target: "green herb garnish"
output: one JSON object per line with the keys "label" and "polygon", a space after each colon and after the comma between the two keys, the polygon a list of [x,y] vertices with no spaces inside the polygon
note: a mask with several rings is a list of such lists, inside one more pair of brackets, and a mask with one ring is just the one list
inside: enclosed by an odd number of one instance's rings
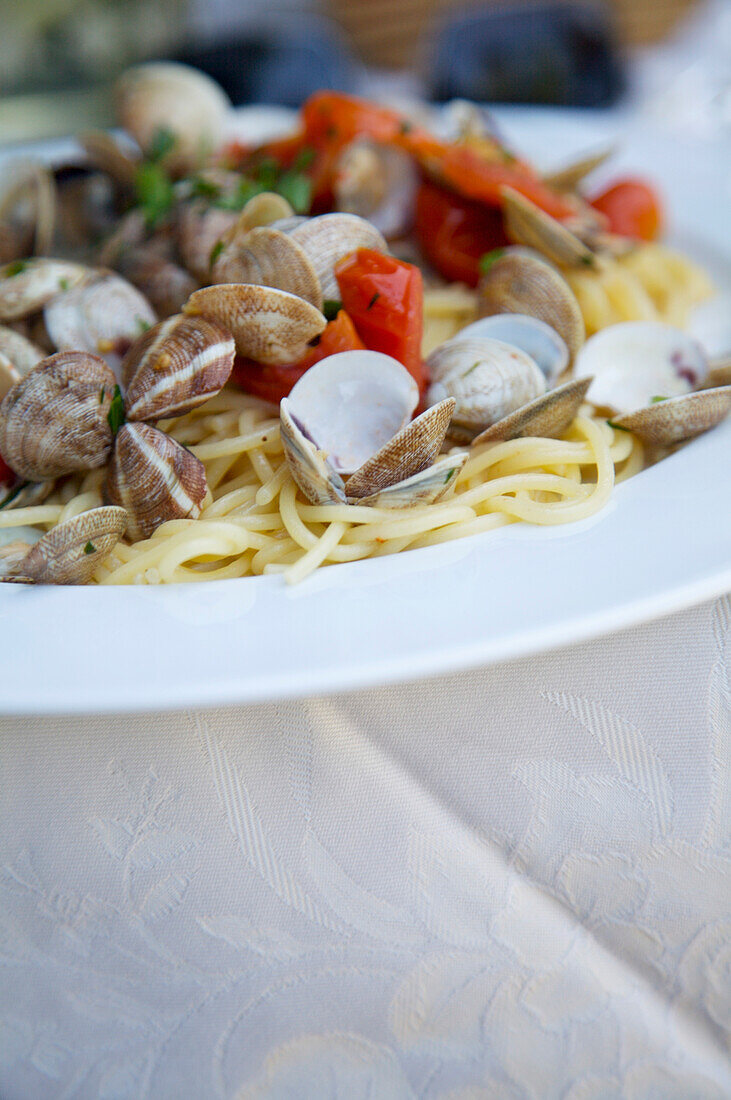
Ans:
{"label": "green herb garnish", "polygon": [[657,395],[651,397],[650,402],[654,404],[668,400],[668,396],[664,395]]}
{"label": "green herb garnish", "polygon": [[512,164],[516,162],[517,158],[512,152],[507,149],[502,150],[503,159],[506,164]]}
{"label": "green herb garnish", "polygon": [[172,182],[162,166],[156,163],[144,163],[136,171],[134,185],[137,202],[142,209],[148,228],[154,228],[170,211],[174,202],[174,190]]}
{"label": "green herb garnish", "polygon": [[85,555],[88,555],[96,552],[96,548],[92,542],[88,541],[85,546],[83,551]]}
{"label": "green herb garnish", "polygon": [[590,267],[595,267],[595,259],[593,255],[589,254],[583,254],[580,258],[580,262],[585,266]]}
{"label": "green herb garnish", "polygon": [[108,422],[114,436],[124,423],[126,418],[123,398],[121,392],[119,385],[115,385],[114,391],[107,417]]}
{"label": "green herb garnish", "polygon": [[334,299],[325,299],[323,305],[322,312],[328,321],[332,321],[336,319],[338,313],[342,308],[342,302]]}
{"label": "green herb garnish", "polygon": [[273,188],[289,202],[296,214],[301,214],[309,212],[312,197],[312,183],[308,176],[296,171],[284,171],[275,183]]}
{"label": "green herb garnish", "polygon": [[168,128],[160,127],[155,132],[147,152],[147,159],[152,162],[159,162],[172,150],[176,142],[176,135]]}
{"label": "green herb garnish", "polygon": [[444,477],[444,482],[445,484],[449,482],[454,475],[456,471],[454,467],[452,469],[448,471],[445,478]]}
{"label": "green herb garnish", "polygon": [[298,172],[303,172],[312,165],[315,157],[315,149],[310,146],[304,146],[298,153],[292,164],[293,171]]}
{"label": "green herb garnish", "polygon": [[407,135],[411,132],[413,128],[413,124],[407,120],[402,120],[399,124],[398,130],[399,134],[403,135]]}
{"label": "green herb garnish", "polygon": [[497,260],[501,258],[505,252],[505,248],[496,248],[482,255],[479,260],[479,269],[481,274],[486,274]]}
{"label": "green herb garnish", "polygon": [[265,190],[273,190],[282,167],[277,159],[272,157],[268,157],[262,159],[256,166],[254,170],[254,175],[257,182],[264,187]]}
{"label": "green herb garnish", "polygon": [[212,268],[218,258],[226,245],[222,237],[214,244],[209,257],[209,267]]}
{"label": "green herb garnish", "polygon": [[190,189],[190,194],[192,198],[202,198],[212,202],[218,199],[221,194],[221,190],[220,186],[202,177],[196,177],[191,180]]}
{"label": "green herb garnish", "polygon": [[215,200],[214,205],[218,208],[231,211],[240,211],[252,197],[268,189],[263,185],[242,177],[238,180],[234,190],[222,194]]}
{"label": "green herb garnish", "polygon": [[99,405],[103,404],[106,392],[106,387],[102,386],[100,393]]}
{"label": "green herb garnish", "polygon": [[614,429],[626,432],[630,432],[631,430],[608,419],[607,424]]}
{"label": "green herb garnish", "polygon": [[462,377],[466,377],[481,365],[482,360],[478,360],[468,369]]}
{"label": "green herb garnish", "polygon": [[371,298],[367,305],[366,309],[369,310],[374,306],[376,302],[380,297],[380,293],[376,291]]}
{"label": "green herb garnish", "polygon": [[4,276],[8,278],[13,277],[25,271],[28,266],[28,261],[17,260],[10,263],[5,267]]}
{"label": "green herb garnish", "polygon": [[146,332],[150,329],[151,325],[146,319],[138,316],[135,318],[137,327],[140,333]]}
{"label": "green herb garnish", "polygon": [[66,278],[61,278],[59,281],[59,289],[66,292],[69,288],[69,280]]}

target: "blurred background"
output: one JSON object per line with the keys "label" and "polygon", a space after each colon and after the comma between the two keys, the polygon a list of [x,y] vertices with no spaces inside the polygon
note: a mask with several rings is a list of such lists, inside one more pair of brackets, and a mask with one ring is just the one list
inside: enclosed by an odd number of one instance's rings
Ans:
{"label": "blurred background", "polygon": [[[236,104],[260,101],[296,106],[314,88],[329,87],[372,93],[382,87],[439,100],[459,96],[495,102],[542,103],[607,108],[635,92],[638,81],[653,81],[659,59],[664,59],[665,94],[678,82],[669,80],[674,44],[685,42],[681,77],[688,82],[688,35],[702,36],[700,13],[713,12],[712,47],[721,69],[731,66],[731,0],[611,0],[592,2],[523,0],[519,3],[461,3],[457,0],[0,0],[0,143],[52,136],[112,122],[110,84],[123,68],[138,60],[168,56],[196,64],[218,79]],[[727,97],[720,110],[731,111],[728,74],[725,70],[704,95]],[[653,60],[643,67],[635,62],[644,56]],[[687,87],[680,106],[687,107]]]}

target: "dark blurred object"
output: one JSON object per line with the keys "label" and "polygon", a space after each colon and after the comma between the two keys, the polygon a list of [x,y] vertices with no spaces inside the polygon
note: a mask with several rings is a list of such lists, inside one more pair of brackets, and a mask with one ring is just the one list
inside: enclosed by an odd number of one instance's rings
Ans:
{"label": "dark blurred object", "polygon": [[428,72],[430,97],[440,101],[462,98],[483,102],[501,102],[596,107],[605,107],[615,102],[623,89],[623,80],[607,9],[598,5],[552,4],[524,4],[509,7],[472,9],[450,17],[436,27]]}
{"label": "dark blurred object", "polygon": [[311,93],[322,88],[348,90],[353,88],[355,81],[355,67],[352,57],[332,25],[313,19],[307,21],[290,19],[286,31],[275,28],[259,29],[233,41],[201,47],[190,46],[178,54],[176,59],[203,70],[221,85],[235,105],[260,102],[296,107]]}

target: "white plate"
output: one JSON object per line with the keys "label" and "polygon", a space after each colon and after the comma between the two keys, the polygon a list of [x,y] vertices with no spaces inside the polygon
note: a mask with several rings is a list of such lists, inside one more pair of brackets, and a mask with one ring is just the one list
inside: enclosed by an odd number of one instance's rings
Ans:
{"label": "white plate", "polygon": [[[731,589],[731,421],[618,488],[603,513],[579,524],[543,529],[520,524],[460,541],[386,558],[324,568],[293,589],[276,576],[183,586],[126,588],[31,588],[0,584],[0,714],[108,712],[238,703],[362,687],[495,662],[575,642],[683,608]],[[724,158],[711,146],[695,146],[637,128],[622,133],[623,151],[616,164],[656,177],[667,193],[675,238],[720,276],[731,255],[731,232],[726,215],[730,180],[723,176]],[[580,149],[599,144],[617,131],[617,117],[514,109],[500,113],[507,130],[523,148],[549,162],[551,151],[561,150],[561,160]]]}

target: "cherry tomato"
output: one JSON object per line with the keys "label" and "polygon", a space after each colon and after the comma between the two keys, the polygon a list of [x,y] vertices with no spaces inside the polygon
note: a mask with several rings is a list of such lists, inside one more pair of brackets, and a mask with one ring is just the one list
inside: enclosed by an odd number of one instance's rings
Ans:
{"label": "cherry tomato", "polygon": [[328,323],[317,344],[306,357],[295,364],[280,366],[264,365],[240,356],[236,357],[232,373],[233,380],[246,392],[275,404],[288,394],[296,383],[313,364],[330,355],[349,350],[361,350],[365,347],[358,335],[351,319],[344,310],[340,310],[334,320]]}
{"label": "cherry tomato", "polygon": [[663,223],[662,206],[657,192],[651,185],[640,179],[628,178],[618,181],[593,199],[591,205],[608,218],[610,230],[618,235],[644,241],[654,241],[661,235]]}
{"label": "cherry tomato", "polygon": [[403,364],[418,384],[421,392],[425,389],[427,381],[421,355],[421,345],[423,321],[423,292],[421,271],[415,266],[370,249],[360,249],[339,261],[335,269],[343,305],[351,317],[360,336],[367,348],[390,355]]}
{"label": "cherry tomato", "polygon": [[508,243],[500,211],[462,198],[451,192],[430,182],[423,182],[418,189],[416,200],[416,234],[424,255],[444,278],[475,286],[479,279],[479,260],[482,255]]}

